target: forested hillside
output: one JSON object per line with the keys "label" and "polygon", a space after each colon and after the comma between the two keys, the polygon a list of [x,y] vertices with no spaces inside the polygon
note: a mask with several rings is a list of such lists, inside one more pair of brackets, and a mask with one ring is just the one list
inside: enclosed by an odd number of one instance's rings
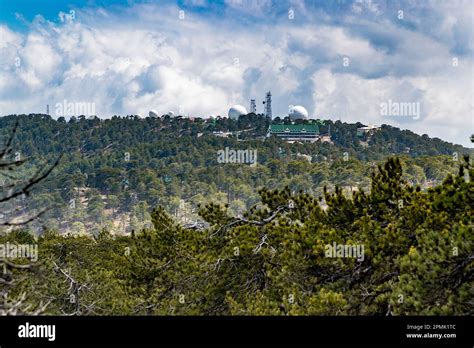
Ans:
{"label": "forested hillside", "polygon": [[[391,158],[371,175],[370,194],[361,190],[348,199],[338,187],[334,192],[325,191],[321,198],[305,192],[292,192],[288,187],[281,190],[262,189],[259,193],[261,202],[236,218],[225,206],[212,204],[201,205],[199,213],[208,223],[210,227],[199,231],[182,227],[159,206],[152,213],[152,226],[128,236],[114,236],[104,230],[94,237],[65,235],[49,229],[37,239],[27,232],[19,230],[0,237],[0,243],[39,244],[40,263],[32,263],[25,259],[6,264],[2,288],[5,295],[0,302],[0,311],[16,314],[35,313],[58,315],[473,315],[474,287],[474,234],[472,230],[472,215],[474,203],[473,170],[467,159],[462,161],[457,175],[448,175],[441,184],[424,192],[404,181],[400,160]],[[351,255],[327,252],[334,245],[347,245],[363,252]],[[320,208],[321,199],[327,203],[327,209]]]}
{"label": "forested hillside", "polygon": [[[331,191],[338,184],[347,194],[360,188],[369,189],[371,172],[389,156],[398,155],[405,166],[404,178],[414,185],[420,185],[423,191],[438,183],[449,173],[456,173],[462,154],[470,152],[466,148],[385,125],[372,136],[357,137],[357,127],[362,125],[328,121],[319,122],[321,134],[330,135],[332,143],[287,143],[275,138],[264,138],[271,120],[259,115],[249,114],[236,121],[228,119],[211,120],[162,117],[142,119],[136,116],[120,117],[104,120],[96,118],[74,117],[67,122],[63,117],[56,120],[47,115],[13,115],[0,118],[0,139],[5,140],[17,122],[19,126],[12,145],[15,151],[12,155],[27,159],[27,169],[17,175],[27,175],[53,161],[63,154],[60,164],[46,181],[35,187],[35,193],[27,200],[15,201],[21,206],[20,213],[37,211],[45,206],[50,209],[29,227],[38,233],[50,229],[77,234],[96,234],[104,228],[114,233],[130,233],[151,225],[150,211],[160,205],[181,224],[203,223],[198,214],[198,205],[211,202],[229,205],[229,209],[236,217],[260,201],[257,189],[281,189],[287,186],[292,193],[301,191],[313,195],[322,195],[324,185]],[[226,148],[258,150],[257,165],[218,163],[217,152]],[[213,132],[234,132],[225,138]],[[9,217],[14,219],[16,212],[12,209]],[[284,122],[278,119],[272,122]]]}

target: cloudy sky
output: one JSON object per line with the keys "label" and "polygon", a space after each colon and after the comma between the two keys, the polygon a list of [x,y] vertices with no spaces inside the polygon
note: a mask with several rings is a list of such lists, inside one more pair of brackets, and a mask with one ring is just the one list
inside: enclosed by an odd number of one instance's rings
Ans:
{"label": "cloudy sky", "polygon": [[[0,0],[0,114],[44,112],[49,102],[51,115],[55,116],[57,103],[92,103],[99,117],[133,114],[147,115],[152,108],[161,114],[171,111],[193,116],[226,115],[230,105],[241,104],[248,108],[250,98],[257,98],[257,111],[263,112],[262,101],[267,90],[273,93],[273,116],[288,114],[289,105],[303,105],[309,112],[310,117],[380,125],[384,123],[468,146],[473,129],[474,52],[473,33],[473,0],[388,0],[384,1],[372,0],[225,0],[140,1],[100,0],[68,1]],[[420,114],[384,115],[380,110],[390,102],[420,106]]]}

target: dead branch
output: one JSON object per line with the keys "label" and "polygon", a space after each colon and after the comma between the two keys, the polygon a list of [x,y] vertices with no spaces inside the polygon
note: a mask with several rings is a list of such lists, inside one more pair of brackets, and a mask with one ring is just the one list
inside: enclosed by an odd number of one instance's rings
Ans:
{"label": "dead branch", "polygon": [[231,222],[225,225],[223,225],[215,232],[208,237],[211,238],[216,235],[234,226],[242,225],[246,225],[246,224],[250,225],[263,226],[270,223],[280,214],[294,209],[294,204],[291,200],[288,205],[279,206],[267,217],[261,220],[262,221],[256,220],[249,220],[245,218],[241,217],[236,218]]}

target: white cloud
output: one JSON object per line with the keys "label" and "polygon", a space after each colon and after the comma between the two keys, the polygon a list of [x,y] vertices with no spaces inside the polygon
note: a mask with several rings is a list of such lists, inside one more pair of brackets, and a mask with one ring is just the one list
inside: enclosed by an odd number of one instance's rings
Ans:
{"label": "white cloud", "polygon": [[[419,134],[427,133],[431,136],[467,145],[473,130],[472,117],[473,104],[472,91],[468,86],[472,83],[472,77],[469,73],[472,69],[472,64],[461,67],[451,67],[452,71],[442,75],[426,77],[365,79],[356,75],[333,73],[328,70],[320,70],[312,76],[315,85],[314,98],[316,113],[322,118],[326,117],[339,118],[346,122],[355,122],[360,121],[367,124],[388,124],[405,129],[409,129]],[[419,120],[412,117],[389,117],[381,115],[381,103],[389,101],[409,103],[416,102],[420,103],[421,113]]]}
{"label": "white cloud", "polygon": [[230,8],[246,14],[246,15],[259,16],[264,16],[265,12],[270,10],[272,5],[272,0],[225,0],[225,4]]}
{"label": "white cloud", "polygon": [[355,12],[353,13],[359,14],[365,11],[376,14],[376,15],[380,14],[380,10],[378,5],[371,0],[356,0],[353,5],[351,9]]}

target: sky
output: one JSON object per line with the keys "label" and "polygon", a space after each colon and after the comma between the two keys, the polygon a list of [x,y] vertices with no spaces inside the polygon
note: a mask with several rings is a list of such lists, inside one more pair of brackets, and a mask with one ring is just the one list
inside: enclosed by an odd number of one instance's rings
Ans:
{"label": "sky", "polygon": [[257,112],[263,112],[263,100],[267,91],[273,92],[273,116],[286,116],[292,105],[303,105],[311,117],[379,125],[386,124],[471,147],[469,137],[474,131],[474,82],[473,33],[474,0],[310,0],[228,0],[218,1],[202,0],[160,1],[88,0],[76,1],[0,0],[0,115],[45,112],[48,103],[52,117],[66,116],[87,103],[98,117],[138,114],[146,117],[150,110],[201,117],[226,114],[230,106],[240,104],[249,109],[250,98],[257,99]]}

